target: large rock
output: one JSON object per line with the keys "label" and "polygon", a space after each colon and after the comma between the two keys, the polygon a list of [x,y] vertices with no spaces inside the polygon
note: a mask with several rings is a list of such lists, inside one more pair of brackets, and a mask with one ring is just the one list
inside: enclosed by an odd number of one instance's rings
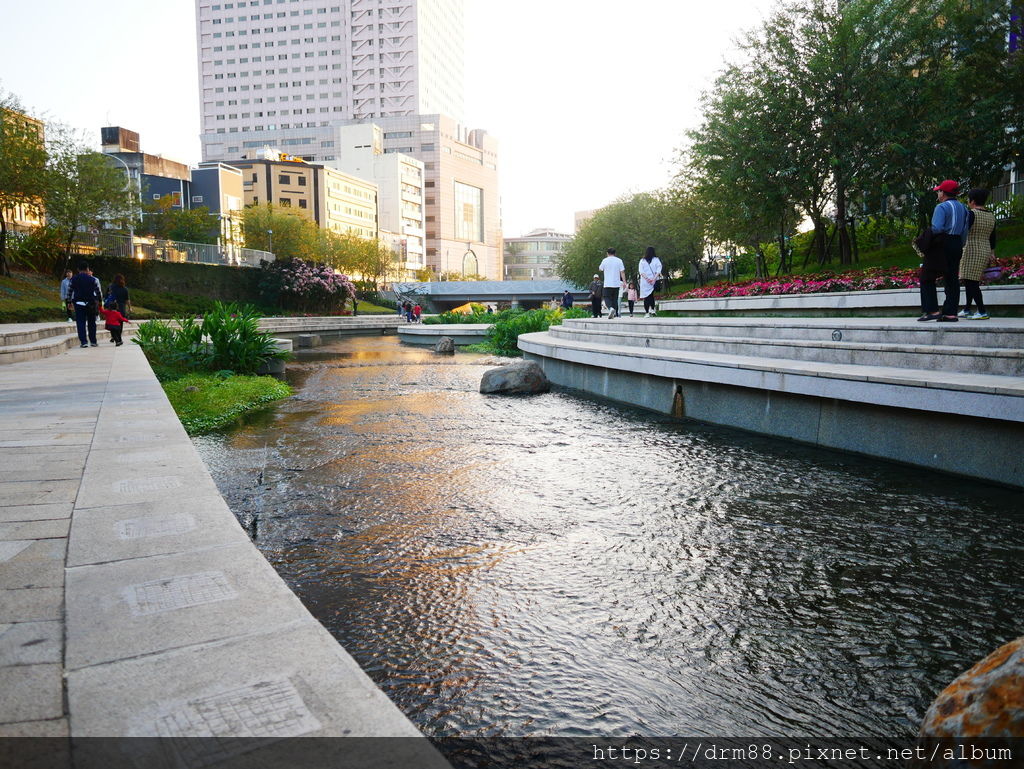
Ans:
{"label": "large rock", "polygon": [[445,354],[454,354],[455,348],[454,340],[450,337],[446,336],[442,336],[437,342],[434,349],[434,353]]}
{"label": "large rock", "polygon": [[[926,713],[920,730],[919,743],[961,737],[984,737],[999,738],[1024,737],[1024,636],[1004,645],[955,679],[936,699]],[[931,764],[935,766],[955,765],[951,764]]]}
{"label": "large rock", "polygon": [[546,392],[550,390],[550,383],[540,365],[533,361],[520,361],[486,371],[481,379],[480,392],[487,394],[499,393],[504,394],[529,394]]}

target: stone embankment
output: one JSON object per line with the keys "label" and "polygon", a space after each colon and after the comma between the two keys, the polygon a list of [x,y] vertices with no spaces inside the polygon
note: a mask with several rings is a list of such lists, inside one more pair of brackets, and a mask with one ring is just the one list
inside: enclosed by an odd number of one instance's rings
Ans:
{"label": "stone embankment", "polygon": [[665,413],[1016,486],[1024,486],[1024,458],[1018,450],[1024,431],[1024,319],[966,321],[953,324],[920,323],[910,319],[662,318],[571,319],[544,332],[520,336],[519,345],[528,359],[538,360],[552,382]]}

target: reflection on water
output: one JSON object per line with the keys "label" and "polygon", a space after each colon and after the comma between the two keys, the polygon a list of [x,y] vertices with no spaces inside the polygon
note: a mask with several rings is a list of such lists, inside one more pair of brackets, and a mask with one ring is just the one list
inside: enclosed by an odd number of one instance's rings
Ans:
{"label": "reflection on water", "polygon": [[651,414],[561,391],[524,399],[481,396],[477,390],[484,367],[473,355],[444,359],[385,337],[340,340],[289,365],[296,397],[230,434],[195,439],[235,514],[257,534],[257,544],[306,604],[392,699],[427,733],[435,735],[617,734],[912,735],[932,697],[957,674],[998,645],[1024,632],[1024,529],[1019,494],[919,471],[703,426],[675,423]]}

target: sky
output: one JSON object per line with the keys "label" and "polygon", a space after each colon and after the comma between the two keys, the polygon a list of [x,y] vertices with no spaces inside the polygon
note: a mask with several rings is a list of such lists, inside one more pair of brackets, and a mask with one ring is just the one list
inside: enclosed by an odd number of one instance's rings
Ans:
{"label": "sky", "polygon": [[[575,211],[599,208],[624,195],[664,187],[673,176],[673,159],[687,131],[700,125],[700,93],[708,89],[744,30],[756,27],[774,0],[536,0],[466,0],[466,126],[487,129],[499,142],[499,178],[504,236],[516,237],[541,226],[572,233]],[[36,0],[5,4],[4,43],[0,48],[0,88],[17,96],[32,115],[79,128],[98,150],[100,126],[117,125],[139,132],[143,151],[194,165],[201,160],[194,0]]]}

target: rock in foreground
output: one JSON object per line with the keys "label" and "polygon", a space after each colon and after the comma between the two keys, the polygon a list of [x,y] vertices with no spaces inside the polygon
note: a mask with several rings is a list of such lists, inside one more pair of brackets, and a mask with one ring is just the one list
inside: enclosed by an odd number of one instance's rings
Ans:
{"label": "rock in foreground", "polygon": [[[1024,736],[1024,636],[1001,647],[954,680],[937,698],[926,713],[919,736],[919,741],[965,737],[1018,738]],[[950,763],[930,765],[937,766],[955,765]]]}
{"label": "rock in foreground", "polygon": [[480,386],[480,392],[487,394],[530,394],[546,392],[550,391],[550,383],[540,365],[534,361],[520,361],[489,370],[483,374]]}
{"label": "rock in foreground", "polygon": [[454,340],[450,337],[446,336],[442,336],[437,342],[434,349],[434,352],[440,354],[455,354],[455,347]]}

